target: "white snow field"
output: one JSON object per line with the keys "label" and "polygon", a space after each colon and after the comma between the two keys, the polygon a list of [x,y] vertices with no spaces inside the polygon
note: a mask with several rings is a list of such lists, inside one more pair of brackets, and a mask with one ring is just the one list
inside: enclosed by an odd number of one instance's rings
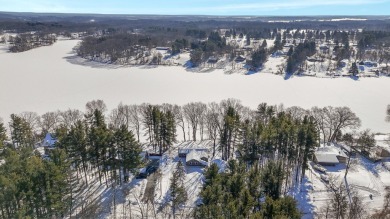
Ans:
{"label": "white snow field", "polygon": [[[364,128],[369,128],[376,132],[389,132],[390,126],[385,120],[386,105],[390,103],[390,78],[385,77],[375,78],[363,78],[356,81],[350,78],[336,78],[293,77],[287,80],[280,76],[264,73],[248,75],[234,74],[224,74],[222,69],[200,73],[186,70],[183,66],[156,67],[152,66],[124,67],[86,62],[74,56],[72,49],[79,41],[75,40],[59,40],[55,45],[35,49],[26,52],[14,54],[0,50],[0,117],[7,121],[11,113],[19,113],[25,111],[32,111],[40,114],[50,111],[72,108],[83,110],[86,102],[95,99],[103,99],[110,110],[122,102],[128,104],[139,104],[146,102],[154,104],[169,103],[184,104],[195,101],[210,102],[230,98],[242,99],[242,104],[255,109],[259,103],[278,104],[283,103],[286,107],[295,105],[307,108],[314,106],[349,106],[362,120]],[[71,64],[75,62],[80,64]]]}

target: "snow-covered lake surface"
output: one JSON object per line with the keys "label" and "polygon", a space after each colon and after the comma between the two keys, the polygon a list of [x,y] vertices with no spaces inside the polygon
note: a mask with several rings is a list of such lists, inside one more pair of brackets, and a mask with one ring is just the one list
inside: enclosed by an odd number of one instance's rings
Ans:
{"label": "snow-covered lake surface", "polygon": [[194,101],[210,102],[230,98],[240,99],[244,105],[256,108],[259,103],[278,104],[283,103],[286,107],[295,105],[307,108],[314,106],[349,106],[362,120],[364,128],[369,128],[377,132],[389,132],[390,124],[385,122],[385,112],[387,104],[390,104],[390,78],[362,78],[357,81],[349,78],[328,79],[308,77],[294,77],[287,80],[280,76],[263,73],[249,75],[233,74],[224,74],[222,70],[216,70],[205,73],[195,73],[182,67],[152,67],[148,66],[136,67],[122,67],[87,64],[71,64],[78,60],[72,52],[72,48],[77,44],[77,40],[60,40],[52,46],[44,47],[21,53],[15,54],[8,53],[4,50],[0,50],[0,116],[7,121],[11,113],[19,113],[23,111],[34,111],[40,114],[58,109],[63,110],[70,108],[75,108],[83,110],[86,102],[95,99],[103,99],[110,110],[117,106],[121,102],[128,104],[140,104],[146,101],[153,104],[170,103],[183,104]]}

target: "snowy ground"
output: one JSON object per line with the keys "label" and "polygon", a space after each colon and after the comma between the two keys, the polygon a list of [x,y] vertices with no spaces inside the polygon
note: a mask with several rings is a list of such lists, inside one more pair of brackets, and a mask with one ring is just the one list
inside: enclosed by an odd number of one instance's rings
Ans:
{"label": "snowy ground", "polygon": [[185,158],[178,158],[178,148],[209,148],[212,153],[212,144],[210,140],[197,142],[189,141],[183,142],[173,146],[172,150],[166,153],[166,154],[162,159],[161,167],[162,176],[159,182],[160,183],[156,188],[156,192],[155,197],[157,197],[157,202],[163,204],[168,201],[169,194],[168,190],[169,190],[170,179],[175,168],[178,162],[180,161],[184,164],[186,168],[186,172],[185,187],[189,198],[185,206],[185,207],[189,208],[193,208],[198,198],[198,195],[202,187],[203,173],[204,168],[200,167],[191,167],[185,165]]}
{"label": "snowy ground", "polygon": [[[385,188],[390,185],[390,171],[383,166],[381,162],[377,163],[373,163],[363,157],[357,156],[359,157],[351,159],[351,166],[347,175],[346,184],[344,180],[345,168],[345,164],[339,164],[333,167],[326,166],[327,174],[340,183],[342,182],[348,186],[348,188],[357,193],[362,200],[366,211],[371,214],[376,210],[382,209],[385,192]],[[310,168],[306,173],[300,192],[295,195],[300,208],[304,214],[304,218],[313,218],[313,212],[321,212],[326,206],[330,200],[330,193],[327,188],[325,182],[320,177],[320,173],[312,168]],[[368,198],[371,193],[373,195],[373,199]]]}
{"label": "snowy ground", "polygon": [[[44,47],[21,53],[0,53],[1,70],[0,75],[0,117],[7,121],[11,113],[19,113],[23,111],[33,111],[41,114],[59,109],[77,108],[83,110],[86,102],[95,99],[104,99],[109,109],[116,107],[121,101],[126,104],[140,104],[146,101],[153,104],[170,103],[183,104],[193,101],[211,102],[229,98],[241,99],[243,104],[255,109],[259,103],[278,104],[282,103],[286,106],[299,106],[307,108],[314,106],[349,106],[362,120],[364,128],[370,128],[376,132],[389,133],[389,124],[385,122],[385,111],[390,94],[389,78],[385,77],[377,78],[363,78],[356,81],[350,78],[330,79],[323,79],[308,77],[294,77],[287,80],[280,76],[260,73],[249,75],[232,74],[227,76],[222,69],[198,73],[186,69],[181,66],[152,66],[124,67],[99,64],[92,62],[79,62],[72,52],[72,48],[77,44],[78,40],[60,40],[52,46]],[[75,62],[80,64],[71,64]]]}
{"label": "snowy ground", "polygon": [[[156,175],[157,179],[155,183],[154,198],[154,207],[149,209],[155,209],[155,211],[148,214],[154,218],[166,218],[167,214],[171,212],[170,201],[169,203],[170,194],[169,192],[170,180],[177,164],[181,159],[186,169],[185,187],[188,195],[188,200],[184,206],[183,205],[177,214],[189,214],[196,205],[203,183],[203,174],[204,168],[200,167],[190,167],[185,165],[185,158],[178,158],[178,148],[188,148],[192,147],[199,148],[201,147],[212,148],[212,144],[209,140],[196,142],[188,141],[173,145],[171,150],[167,152],[161,157],[159,170],[161,175]],[[154,176],[150,175],[147,179],[133,179],[128,183],[126,183],[122,186],[117,188],[116,195],[116,204],[115,217],[120,218],[129,218],[130,209],[133,217],[140,218],[141,216],[141,210],[146,217],[147,204],[142,202],[144,199],[146,185]],[[113,189],[109,189],[107,190],[98,190],[98,192],[94,195],[102,198],[99,218],[114,218],[113,195]],[[215,161],[223,165],[223,162],[221,162],[217,153]]]}

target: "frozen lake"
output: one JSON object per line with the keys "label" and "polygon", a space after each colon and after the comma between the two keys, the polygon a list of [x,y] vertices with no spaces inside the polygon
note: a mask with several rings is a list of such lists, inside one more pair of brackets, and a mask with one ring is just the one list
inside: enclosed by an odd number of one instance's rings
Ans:
{"label": "frozen lake", "polygon": [[386,105],[390,103],[390,78],[366,78],[356,81],[349,78],[330,79],[303,77],[297,77],[285,80],[280,76],[269,74],[242,75],[238,74],[227,75],[221,70],[217,70],[207,73],[192,73],[181,67],[132,67],[128,68],[104,67],[95,67],[72,64],[73,58],[72,49],[79,41],[72,40],[64,41],[60,40],[52,46],[44,47],[21,53],[15,54],[7,53],[4,49],[0,49],[0,116],[7,121],[11,113],[19,113],[23,111],[34,111],[40,114],[58,109],[63,110],[70,108],[76,108],[84,111],[85,102],[95,99],[103,99],[110,110],[117,106],[121,102],[128,104],[137,104],[148,102],[153,104],[170,103],[183,104],[194,101],[210,102],[230,98],[240,99],[244,105],[256,108],[259,103],[278,104],[282,103],[286,106],[300,106],[306,108],[314,106],[348,106],[361,118],[363,127],[378,132],[390,133],[390,123],[385,122]]}

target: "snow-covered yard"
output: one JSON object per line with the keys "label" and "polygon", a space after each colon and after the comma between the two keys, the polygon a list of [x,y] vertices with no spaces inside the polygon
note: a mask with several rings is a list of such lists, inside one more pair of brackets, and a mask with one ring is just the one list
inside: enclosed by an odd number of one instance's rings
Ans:
{"label": "snow-covered yard", "polygon": [[[390,185],[390,171],[383,167],[381,163],[373,163],[365,158],[360,156],[351,159],[351,167],[350,167],[346,180],[344,178],[346,166],[345,164],[338,164],[335,166],[325,166],[328,175],[338,183],[344,183],[351,191],[356,192],[362,200],[367,212],[371,213],[382,208],[384,197],[386,193],[385,188]],[[329,203],[331,194],[328,189],[325,182],[320,178],[320,172],[314,170],[311,165],[310,168],[307,172],[300,189],[300,193],[296,193],[295,196],[304,215],[304,218],[313,218],[313,212],[321,213]],[[369,196],[371,194],[374,196],[371,200]]]}

